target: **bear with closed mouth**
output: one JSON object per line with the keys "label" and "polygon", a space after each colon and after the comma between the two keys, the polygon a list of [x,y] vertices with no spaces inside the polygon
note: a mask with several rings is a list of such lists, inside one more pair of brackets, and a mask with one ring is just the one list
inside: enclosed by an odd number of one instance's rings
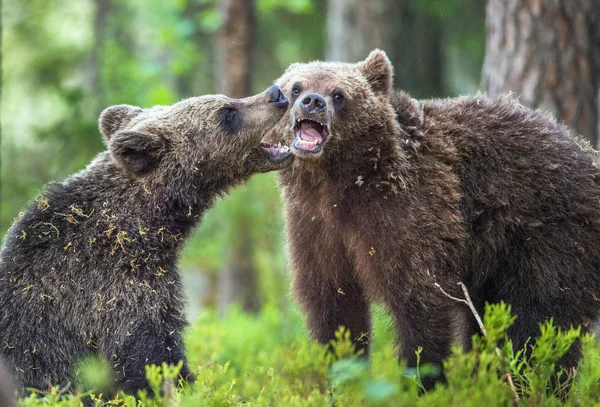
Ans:
{"label": "bear with closed mouth", "polygon": [[[393,69],[384,51],[375,50],[361,63],[312,62],[292,64],[276,82],[290,100],[290,111],[262,142],[276,146],[275,141],[290,145],[296,158],[292,165],[278,172],[285,200],[288,246],[293,277],[293,291],[306,314],[308,327],[316,341],[329,343],[340,325],[348,328],[357,347],[368,354],[371,333],[370,302],[383,302],[394,318],[402,358],[415,367],[417,349],[421,346],[420,363],[442,363],[457,336],[468,348],[471,336],[480,331],[469,307],[446,296],[463,297],[459,282],[465,285],[479,314],[483,315],[484,304],[505,301],[518,317],[508,333],[516,349],[539,334],[539,324],[551,318],[558,327],[583,326],[584,332],[600,311],[600,178],[595,150],[547,113],[528,109],[508,98],[491,99],[482,95],[436,100],[418,100],[391,88]],[[575,367],[581,353],[577,344],[560,360],[563,368]],[[435,380],[427,378],[424,385],[431,386]]]}
{"label": "bear with closed mouth", "polygon": [[[53,182],[22,212],[8,232],[0,257],[0,353],[12,371],[21,395],[25,388],[47,389],[51,386],[65,386],[74,380],[74,363],[90,355],[97,355],[109,361],[114,370],[118,387],[128,392],[149,388],[145,375],[145,364],[175,363],[185,359],[182,343],[182,332],[185,327],[184,296],[176,266],[178,255],[187,237],[216,198],[256,173],[277,170],[292,163],[291,151],[282,147],[260,147],[260,139],[284,114],[289,102],[276,85],[261,94],[243,99],[232,99],[219,94],[190,98],[170,106],[158,106],[148,109],[125,105],[113,106],[102,112],[99,122],[108,150],[99,154],[85,169],[61,182]],[[189,370],[185,363],[180,375],[187,378]]]}

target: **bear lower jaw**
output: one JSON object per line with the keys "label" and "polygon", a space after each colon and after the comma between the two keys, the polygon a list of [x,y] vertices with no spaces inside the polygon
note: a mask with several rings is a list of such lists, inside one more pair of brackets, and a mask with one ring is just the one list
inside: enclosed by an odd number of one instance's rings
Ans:
{"label": "bear lower jaw", "polygon": [[282,143],[277,144],[261,143],[260,148],[267,157],[269,161],[275,164],[280,164],[284,162],[288,157],[292,156],[292,150],[287,146],[280,144]]}
{"label": "bear lower jaw", "polygon": [[292,143],[292,150],[295,155],[301,158],[304,157],[316,157],[321,155],[323,148],[323,144],[321,143],[313,144],[309,144],[304,142],[297,136]]}

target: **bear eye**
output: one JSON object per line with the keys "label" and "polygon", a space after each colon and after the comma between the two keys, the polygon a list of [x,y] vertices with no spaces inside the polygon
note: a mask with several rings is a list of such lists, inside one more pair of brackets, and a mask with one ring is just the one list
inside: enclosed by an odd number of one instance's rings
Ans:
{"label": "bear eye", "polygon": [[242,126],[242,120],[241,113],[237,109],[230,107],[225,107],[220,110],[219,115],[220,119],[220,123],[223,130],[228,133],[235,133],[241,130]]}
{"label": "bear eye", "polygon": [[292,89],[292,94],[295,96],[297,96],[301,94],[301,87],[298,85],[294,85]]}
{"label": "bear eye", "polygon": [[336,92],[335,94],[334,92],[333,98],[334,102],[339,103],[343,102],[345,100],[345,96],[340,92]]}

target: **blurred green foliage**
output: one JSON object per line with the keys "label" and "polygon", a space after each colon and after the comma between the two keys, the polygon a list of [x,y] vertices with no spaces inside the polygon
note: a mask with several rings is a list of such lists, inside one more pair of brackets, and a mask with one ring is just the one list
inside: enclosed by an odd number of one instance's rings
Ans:
{"label": "blurred green foliage", "polygon": [[[171,104],[184,97],[219,92],[216,39],[222,19],[217,0],[30,0],[3,4],[3,30],[2,143],[1,153],[0,239],[26,203],[49,181],[62,179],[83,168],[105,146],[97,128],[97,118],[102,109],[113,104],[126,103],[145,107],[160,104]],[[262,301],[280,305],[288,301],[280,194],[273,174],[257,175],[246,185],[219,201],[207,215],[203,225],[185,248],[181,262],[182,269],[207,273],[213,285],[234,245],[245,244],[238,236],[252,240],[254,268],[258,271]],[[326,50],[327,0],[256,0],[256,29],[252,72],[253,92],[260,92],[282,73],[290,63],[323,58]],[[443,23],[448,57],[443,70],[451,85],[446,87],[451,92],[472,91],[478,80],[478,71],[483,53],[483,11],[473,6],[473,0],[453,0],[440,2],[415,3],[414,12],[432,16]],[[428,83],[410,83],[410,89],[428,89]],[[216,300],[209,295],[202,305],[212,305]],[[463,24],[463,15],[473,20],[474,24]]]}
{"label": "blurred green foliage", "polygon": [[[515,321],[506,305],[500,304],[486,307],[485,319],[488,336],[473,336],[473,349],[466,353],[456,347],[444,365],[447,383],[427,392],[422,391],[419,378],[427,374],[435,375],[440,373],[426,365],[415,369],[407,369],[404,364],[398,364],[394,355],[393,334],[389,329],[390,321],[382,308],[375,309],[373,346],[370,365],[355,354],[347,331],[339,330],[330,354],[324,345],[316,344],[305,335],[300,316],[290,307],[284,311],[267,305],[257,316],[233,310],[224,320],[214,312],[206,312],[189,330],[186,340],[191,367],[197,376],[192,386],[177,387],[179,366],[152,366],[147,368],[147,376],[155,391],[153,396],[142,393],[137,397],[121,394],[109,401],[101,401],[98,391],[89,386],[86,393],[60,396],[58,387],[49,393],[22,399],[21,407],[60,406],[79,407],[82,395],[93,395],[97,406],[216,406],[333,406],[439,406],[488,407],[517,405],[526,406],[594,406],[600,403],[597,380],[600,375],[600,347],[590,336],[581,336],[578,330],[559,331],[550,323],[543,325],[530,357],[522,358],[522,352],[512,349],[505,330]],[[567,378],[562,386],[552,390],[559,374],[556,363],[576,339],[582,341],[584,358],[576,376]],[[88,373],[88,382],[106,382],[104,370],[99,369],[94,380],[92,371]],[[509,373],[515,389],[506,381]]]}
{"label": "blurred green foliage", "polygon": [[[171,104],[184,97],[219,92],[216,38],[222,20],[217,0],[29,0],[24,2],[8,2],[3,5],[3,61],[2,124],[0,220],[0,237],[4,234],[21,209],[49,180],[60,180],[81,169],[105,146],[97,128],[97,118],[102,109],[113,104],[126,103],[145,107],[160,104]],[[263,300],[280,305],[288,301],[280,196],[273,173],[254,177],[249,183],[218,202],[185,250],[181,263],[185,270],[199,270],[213,276],[221,269],[232,244],[245,244],[236,240],[236,231],[242,226],[256,249],[253,257]],[[272,83],[290,63],[324,58],[326,46],[327,5],[325,0],[256,0],[256,29],[252,72],[253,92],[260,92]],[[433,15],[445,22],[447,31],[459,33],[447,37],[453,52],[469,55],[456,64],[450,63],[443,69],[465,75],[464,65],[478,65],[483,53],[483,13],[479,13],[471,25],[462,24],[462,15],[472,8],[472,0],[453,0],[441,2],[429,2],[416,8],[417,12]],[[238,225],[238,220],[249,214],[253,223]],[[476,71],[463,85],[479,81]],[[461,48],[471,43],[475,46]]]}
{"label": "blurred green foliage", "polygon": [[[308,338],[302,319],[289,302],[280,194],[274,173],[257,176],[216,203],[184,250],[180,267],[186,271],[197,269],[213,277],[221,270],[229,246],[235,242],[241,215],[252,214],[247,233],[256,250],[253,258],[264,306],[258,315],[249,315],[234,309],[223,318],[213,309],[205,310],[189,330],[187,342],[189,360],[198,376],[191,388],[176,389],[177,367],[148,367],[148,380],[164,393],[140,396],[140,400],[121,394],[106,404],[98,399],[94,404],[121,406],[241,406],[366,406],[505,406],[514,404],[515,395],[505,380],[509,372],[519,390],[520,405],[558,405],[560,395],[567,405],[600,405],[597,380],[600,376],[600,346],[577,331],[559,332],[550,323],[545,325],[530,357],[523,360],[506,339],[505,332],[513,320],[506,305],[488,307],[485,319],[489,336],[474,338],[471,353],[455,349],[445,365],[448,383],[420,397],[419,376],[436,373],[435,369],[422,365],[418,371],[396,363],[390,319],[381,308],[376,309],[374,342],[370,366],[355,356],[347,333],[339,332],[333,356]],[[217,0],[30,0],[3,2],[3,59],[0,238],[29,199],[48,181],[61,179],[83,168],[105,146],[97,129],[97,118],[102,109],[112,104],[127,103],[142,106],[173,103],[184,97],[219,92],[215,39],[221,22]],[[290,63],[324,58],[326,46],[327,9],[325,0],[256,0],[257,22],[254,50],[253,92],[264,90]],[[472,0],[414,1],[414,13],[434,18],[443,32],[443,91],[449,95],[477,91],[484,46],[483,2]],[[23,406],[79,406],[83,395],[97,397],[112,381],[105,365],[97,360],[83,361],[78,372],[84,386],[78,395],[66,395],[59,389],[20,401]],[[555,363],[575,340],[582,340],[585,357],[570,390],[547,391],[556,376]],[[430,96],[428,83],[412,83],[407,86],[419,96]]]}
{"label": "blurred green foliage", "polygon": [[[111,104],[126,103],[142,106],[172,103],[186,96],[218,92],[215,39],[221,20],[217,0],[29,0],[24,2],[8,2],[3,5],[3,53],[4,85],[2,97],[2,154],[0,212],[0,236],[4,234],[21,208],[49,180],[61,179],[85,166],[96,153],[104,148],[95,122],[101,110]],[[267,87],[292,62],[323,58],[326,47],[327,8],[325,0],[256,0],[257,16],[253,73],[253,91],[258,92]],[[460,61],[479,66],[483,53],[483,13],[476,14],[474,24],[462,24],[463,15],[473,9],[471,0],[454,0],[418,3],[418,9],[445,21],[447,29],[458,34],[449,36],[453,53],[468,54]],[[250,192],[272,183],[272,177],[257,177],[246,189]],[[444,69],[464,75],[464,71],[451,62]],[[472,75],[470,83],[478,83],[478,72],[467,69]],[[410,84],[417,90],[420,84]]]}

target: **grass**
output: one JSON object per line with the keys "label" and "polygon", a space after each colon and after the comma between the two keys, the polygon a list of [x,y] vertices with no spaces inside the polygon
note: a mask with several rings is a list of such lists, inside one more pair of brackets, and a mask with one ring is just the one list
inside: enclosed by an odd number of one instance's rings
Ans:
{"label": "grass", "polygon": [[[225,318],[220,318],[212,311],[205,312],[189,329],[186,342],[189,361],[197,377],[193,385],[176,387],[177,366],[147,367],[147,376],[155,391],[155,397],[141,393],[137,397],[120,394],[108,401],[100,399],[99,390],[110,378],[110,370],[94,362],[81,369],[79,378],[87,384],[87,392],[63,395],[58,387],[49,394],[31,396],[20,401],[21,406],[80,406],[83,395],[94,394],[95,406],[246,406],[478,406],[600,406],[600,347],[592,336],[580,336],[579,329],[562,332],[549,323],[543,324],[529,356],[525,358],[506,341],[505,331],[514,321],[507,306],[500,304],[487,307],[485,318],[487,337],[473,337],[473,350],[465,353],[456,347],[444,365],[448,382],[426,393],[422,390],[419,380],[423,375],[439,373],[429,365],[410,370],[396,361],[393,343],[394,334],[390,329],[390,320],[382,309],[374,309],[374,339],[370,364],[355,356],[347,331],[339,331],[331,353],[308,338],[300,315],[291,308],[283,312],[267,305],[259,315],[250,315],[233,309]],[[556,362],[577,339],[583,343],[584,357],[576,373],[567,377],[564,373],[557,373]],[[552,383],[564,383],[556,387]]]}

